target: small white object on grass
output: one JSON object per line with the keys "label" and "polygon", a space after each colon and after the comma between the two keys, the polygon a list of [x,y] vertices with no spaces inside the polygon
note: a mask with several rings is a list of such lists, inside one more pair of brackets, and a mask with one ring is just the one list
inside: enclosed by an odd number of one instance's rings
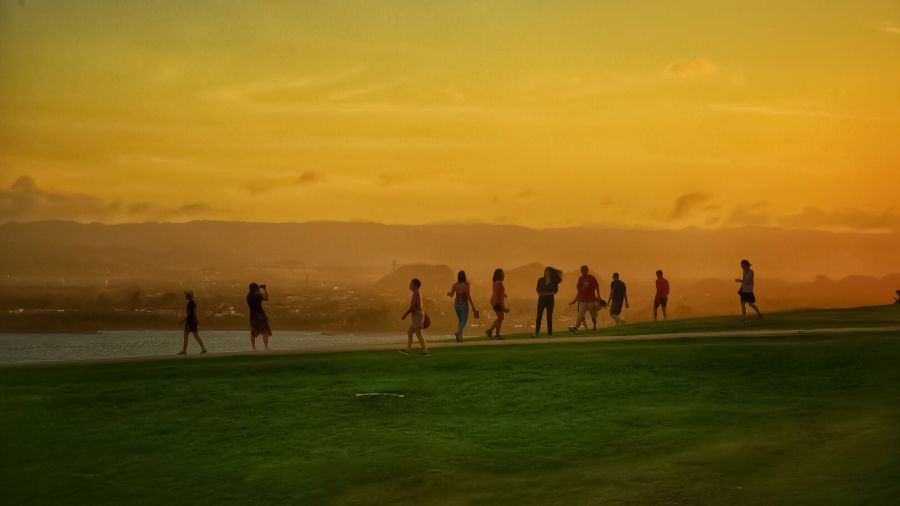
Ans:
{"label": "small white object on grass", "polygon": [[403,398],[406,396],[401,394],[387,393],[380,393],[374,392],[376,393],[357,393],[356,395],[357,397],[372,396],[383,396],[398,397]]}

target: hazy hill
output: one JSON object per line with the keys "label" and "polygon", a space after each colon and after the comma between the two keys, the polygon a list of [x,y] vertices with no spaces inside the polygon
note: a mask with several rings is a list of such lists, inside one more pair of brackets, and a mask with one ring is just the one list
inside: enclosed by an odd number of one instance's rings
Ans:
{"label": "hazy hill", "polygon": [[[392,265],[427,264],[449,266],[452,272],[463,267],[475,281],[489,280],[494,267],[512,268],[533,263],[554,265],[569,273],[585,262],[605,280],[616,269],[626,278],[645,275],[661,267],[672,277],[732,279],[739,271],[738,260],[750,257],[760,278],[806,281],[823,274],[835,279],[851,275],[879,276],[900,271],[900,234],[862,234],[764,228],[709,230],[634,230],[579,228],[536,230],[517,226],[474,224],[390,225],[367,223],[286,223],[204,222],[107,225],[57,222],[7,223],[0,226],[0,271],[5,285],[51,282],[94,283],[104,279],[167,282],[173,279],[263,280],[290,284],[343,282],[370,285],[392,270]],[[529,279],[541,275],[528,272]]]}
{"label": "hazy hill", "polygon": [[393,295],[410,295],[408,287],[411,279],[418,278],[423,284],[423,294],[427,297],[438,297],[442,294],[446,294],[456,278],[455,274],[447,265],[427,265],[417,264],[401,266],[396,270],[386,275],[375,283],[372,288],[375,292]]}

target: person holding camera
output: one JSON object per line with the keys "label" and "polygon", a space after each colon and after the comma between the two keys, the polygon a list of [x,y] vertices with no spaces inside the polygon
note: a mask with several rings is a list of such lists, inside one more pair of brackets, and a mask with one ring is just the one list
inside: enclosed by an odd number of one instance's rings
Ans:
{"label": "person holding camera", "polygon": [[254,282],[249,284],[249,292],[246,298],[250,313],[250,340],[253,351],[257,351],[256,342],[257,336],[262,335],[265,351],[270,351],[269,344],[269,338],[272,334],[268,319],[262,305],[263,301],[269,300],[266,284],[260,285]]}

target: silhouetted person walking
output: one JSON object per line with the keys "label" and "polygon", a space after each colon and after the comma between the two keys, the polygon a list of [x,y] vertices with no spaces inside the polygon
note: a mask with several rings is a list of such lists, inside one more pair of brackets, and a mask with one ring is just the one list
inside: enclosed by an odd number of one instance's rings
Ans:
{"label": "silhouetted person walking", "polygon": [[624,282],[619,279],[619,273],[614,273],[609,297],[610,303],[610,315],[615,321],[617,325],[626,323],[621,317],[622,307],[628,308],[630,307],[627,296],[627,288]]}
{"label": "silhouetted person walking", "polygon": [[754,292],[754,286],[755,276],[749,261],[745,259],[741,261],[741,266],[743,271],[742,277],[734,281],[741,284],[738,292],[739,293],[742,311],[742,322],[746,322],[746,306],[749,305],[757,314],[760,321],[763,317],[756,303],[756,298]]}
{"label": "silhouetted person walking", "polygon": [[543,276],[537,280],[536,287],[536,291],[538,295],[537,306],[537,311],[534,338],[539,335],[542,322],[543,313],[546,311],[548,336],[552,336],[552,325],[553,311],[555,303],[555,294],[558,293],[558,286],[562,279],[562,272],[552,267],[546,267]]}
{"label": "silhouetted person walking", "polygon": [[253,351],[257,351],[256,342],[257,336],[262,335],[265,351],[269,351],[269,338],[272,334],[267,315],[264,310],[262,303],[269,300],[266,284],[260,285],[252,282],[249,286],[249,292],[246,298],[250,313],[250,326],[251,344]]}
{"label": "silhouetted person walking", "polygon": [[500,336],[502,324],[506,314],[509,310],[506,305],[507,296],[503,282],[505,278],[504,270],[499,268],[494,271],[492,278],[493,283],[492,292],[490,303],[496,315],[496,319],[486,333],[489,338],[504,339]]}
{"label": "silhouetted person walking", "polygon": [[656,281],[656,294],[654,300],[654,321],[657,321],[658,308],[662,309],[663,320],[667,320],[667,304],[670,291],[670,284],[663,276],[663,270],[657,270],[656,273],[657,278]]}
{"label": "silhouetted person walking", "polygon": [[411,321],[408,330],[408,343],[406,349],[401,349],[400,352],[408,355],[412,345],[412,339],[414,334],[416,335],[420,344],[422,350],[421,354],[425,356],[429,354],[426,342],[422,334],[422,330],[425,326],[425,321],[424,302],[420,290],[421,282],[418,278],[413,278],[410,283],[409,288],[412,292],[411,302],[409,307],[406,312],[402,315],[401,319],[405,320],[407,316],[411,316]]}
{"label": "silhouetted person walking", "polygon": [[455,334],[457,342],[462,342],[463,338],[463,333],[467,323],[469,312],[469,306],[471,305],[472,311],[478,313],[471,296],[470,289],[470,284],[467,280],[465,271],[458,271],[457,281],[451,288],[447,295],[455,298],[454,306],[458,321],[458,327]]}
{"label": "silhouetted person walking", "polygon": [[600,296],[598,280],[590,274],[588,266],[584,265],[581,268],[581,275],[578,280],[576,285],[577,291],[575,299],[569,305],[577,303],[578,314],[575,325],[567,329],[575,334],[583,323],[587,328],[585,320],[586,313],[590,312],[593,325],[593,330],[597,330],[598,312],[598,307],[605,303]]}
{"label": "silhouetted person walking", "polygon": [[894,304],[900,304],[900,290],[897,290],[896,293],[897,298],[896,299],[894,302]]}
{"label": "silhouetted person walking", "polygon": [[188,346],[189,336],[192,333],[201,347],[201,354],[207,353],[203,340],[199,337],[199,322],[196,310],[197,306],[194,299],[194,295],[192,291],[184,291],[185,297],[187,301],[185,312],[185,318],[180,321],[179,325],[184,324],[183,347],[182,351],[177,354],[182,355],[186,355]]}

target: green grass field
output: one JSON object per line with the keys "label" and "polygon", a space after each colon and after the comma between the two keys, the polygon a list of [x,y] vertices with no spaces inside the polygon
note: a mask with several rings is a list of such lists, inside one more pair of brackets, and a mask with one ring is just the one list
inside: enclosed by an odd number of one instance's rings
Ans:
{"label": "green grass field", "polygon": [[[900,327],[900,306],[896,305],[834,309],[809,309],[765,314],[763,320],[758,320],[752,311],[748,314],[747,323],[741,323],[739,312],[735,315],[653,321],[618,326],[612,325],[607,315],[596,332],[581,330],[577,335],[598,336],[622,336],[673,333],[691,333],[702,332],[813,329],[854,328],[879,327]],[[533,332],[524,333],[511,330],[509,335],[504,335],[506,339],[527,338],[531,337]],[[562,337],[571,335],[565,325],[557,324],[554,335]],[[480,335],[466,340],[486,340],[486,336]],[[545,337],[546,327],[543,327],[541,337]]]}
{"label": "green grass field", "polygon": [[[0,368],[0,487],[4,504],[566,504],[889,504],[900,495],[900,334],[887,332],[822,336],[750,337],[451,348],[437,350],[429,357],[403,357],[395,351],[229,357],[81,365]],[[796,320],[829,321],[835,311],[774,315],[764,324],[783,329]],[[856,309],[857,325],[897,318],[897,308]],[[406,397],[356,397],[367,392],[397,393]],[[685,323],[658,324],[668,332]]]}

